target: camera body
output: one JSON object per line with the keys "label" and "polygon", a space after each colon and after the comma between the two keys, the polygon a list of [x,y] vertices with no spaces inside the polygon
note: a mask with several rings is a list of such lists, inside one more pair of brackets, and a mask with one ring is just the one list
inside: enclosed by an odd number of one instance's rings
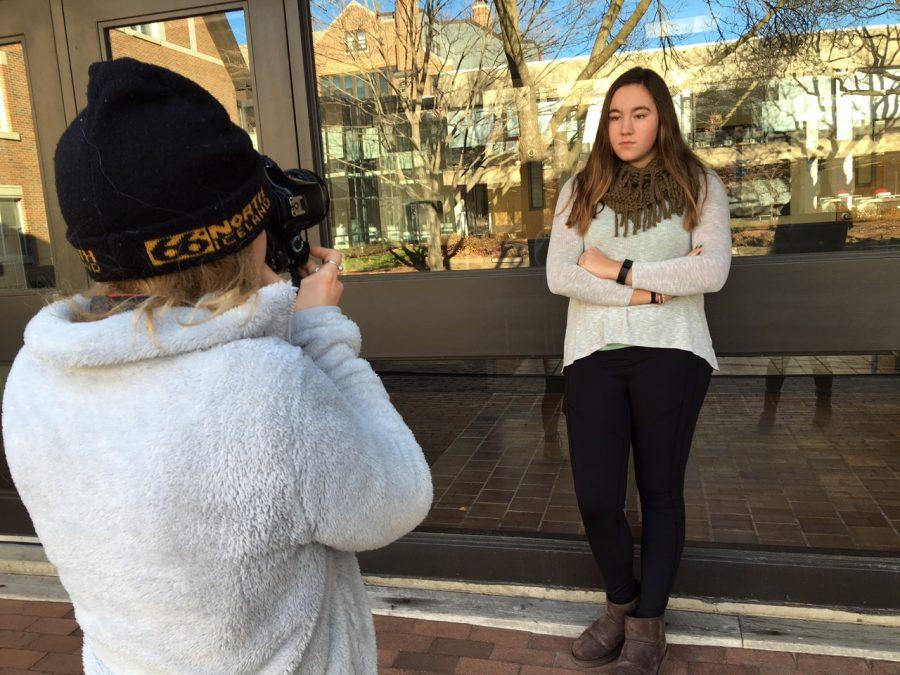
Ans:
{"label": "camera body", "polygon": [[311,171],[298,168],[283,170],[269,157],[263,156],[265,171],[273,204],[273,214],[266,229],[267,241],[266,263],[277,273],[290,272],[294,285],[298,287],[300,279],[299,270],[308,261],[310,249],[305,231],[320,224],[327,216],[330,206],[330,199],[325,180]]}

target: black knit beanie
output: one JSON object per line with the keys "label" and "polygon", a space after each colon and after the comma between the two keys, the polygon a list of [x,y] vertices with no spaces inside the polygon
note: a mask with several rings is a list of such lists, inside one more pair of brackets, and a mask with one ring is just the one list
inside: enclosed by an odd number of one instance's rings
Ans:
{"label": "black knit beanie", "polygon": [[78,251],[91,277],[99,281],[145,278],[176,271],[226,256],[245,247],[265,228],[272,210],[262,158],[253,148],[249,135],[231,121],[225,109],[211,94],[192,81],[169,70],[127,58],[91,64],[89,71],[88,104],[63,134],[56,149],[55,169],[58,197],[67,228],[66,238]]}

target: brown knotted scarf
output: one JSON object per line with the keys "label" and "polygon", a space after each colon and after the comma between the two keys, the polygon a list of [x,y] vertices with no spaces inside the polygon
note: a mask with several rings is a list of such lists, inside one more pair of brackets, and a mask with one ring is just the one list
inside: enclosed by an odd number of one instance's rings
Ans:
{"label": "brown knotted scarf", "polygon": [[629,236],[628,222],[633,223],[632,233],[636,234],[656,226],[662,219],[684,214],[684,190],[664,168],[659,161],[658,157],[654,157],[646,167],[638,169],[626,162],[620,162],[610,188],[599,203],[614,210],[615,228],[615,236],[618,237],[620,227],[624,226],[624,236]]}

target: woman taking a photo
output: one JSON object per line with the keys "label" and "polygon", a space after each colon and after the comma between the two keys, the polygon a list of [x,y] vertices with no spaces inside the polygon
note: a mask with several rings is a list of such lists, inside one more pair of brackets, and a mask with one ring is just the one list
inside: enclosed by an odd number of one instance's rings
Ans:
{"label": "woman taking a photo", "polygon": [[[703,294],[720,291],[728,276],[731,254],[729,203],[723,183],[684,143],[668,88],[658,73],[635,67],[615,79],[604,101],[598,133],[585,167],[562,186],[553,222],[547,265],[549,290],[570,298],[564,350],[566,415],[576,495],[590,546],[606,584],[607,610],[573,643],[573,655],[585,665],[597,665],[616,659],[615,674],[657,673],[666,651],[664,612],[681,556],[685,535],[684,474],[695,426],[716,362],[706,321]],[[633,536],[624,513],[628,459],[632,447],[642,515],[640,582],[633,575]]]}
{"label": "woman taking a photo", "polygon": [[421,450],[369,365],[359,357],[360,331],[339,309],[341,254],[330,249],[312,248],[321,262],[307,270],[298,291],[266,267],[266,227],[274,211],[261,157],[217,100],[193,82],[170,71],[124,58],[91,66],[87,106],[63,135],[56,152],[57,190],[69,240],[77,249],[95,283],[86,293],[49,305],[32,320],[8,379],[3,402],[4,443],[12,475],[50,561],[56,565],[84,635],[83,663],[86,673],[376,673],[375,629],[354,552],[385,546],[415,527],[427,514],[432,494],[429,471]]}

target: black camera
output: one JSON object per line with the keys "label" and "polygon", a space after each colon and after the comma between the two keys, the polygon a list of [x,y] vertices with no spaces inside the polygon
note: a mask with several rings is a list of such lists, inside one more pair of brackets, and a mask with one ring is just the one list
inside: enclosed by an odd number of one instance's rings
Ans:
{"label": "black camera", "polygon": [[306,236],[306,230],[319,224],[326,218],[330,207],[330,199],[324,179],[310,171],[298,168],[283,170],[269,157],[263,156],[265,170],[273,203],[273,212],[266,230],[267,238],[266,263],[277,273],[289,271],[295,286],[299,286],[300,278],[299,270],[308,261],[310,249]]}

